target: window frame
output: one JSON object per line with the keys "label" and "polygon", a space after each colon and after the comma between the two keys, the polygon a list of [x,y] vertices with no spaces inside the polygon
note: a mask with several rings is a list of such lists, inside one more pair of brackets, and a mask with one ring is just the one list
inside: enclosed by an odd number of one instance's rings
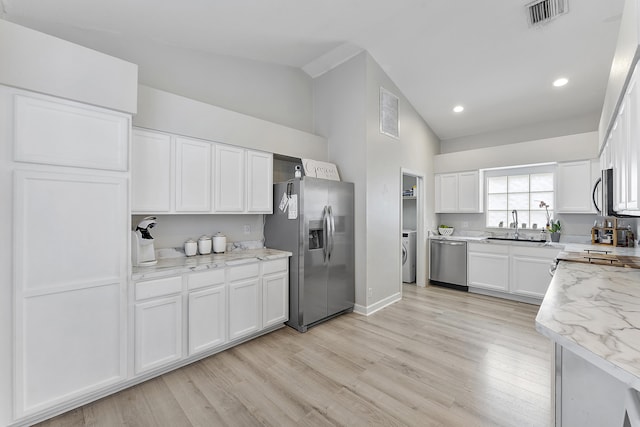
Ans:
{"label": "window frame", "polygon": [[[485,228],[499,230],[503,229],[506,230],[513,229],[508,225],[512,222],[508,205],[506,210],[508,219],[503,228],[496,225],[489,224],[489,216],[490,212],[498,212],[504,210],[491,210],[489,202],[489,191],[490,187],[489,182],[490,178],[529,175],[529,188],[527,193],[530,202],[531,200],[531,194],[537,192],[532,192],[530,187],[531,179],[531,175],[542,174],[552,174],[553,183],[551,190],[543,192],[553,194],[550,200],[544,200],[549,207],[549,214],[552,219],[557,212],[555,208],[556,204],[555,201],[557,193],[557,176],[556,172],[557,166],[556,162],[546,164],[532,165],[503,168],[487,169],[483,170],[484,180],[484,194]],[[536,231],[545,229],[546,223],[542,224],[537,223],[537,229],[532,229],[532,222],[526,221],[527,228],[520,228],[525,230]],[[531,203],[527,212],[530,219],[532,212],[539,212],[539,209],[533,209]],[[508,187],[506,193],[500,193],[506,195],[508,201],[509,195]],[[525,222],[520,219],[520,223]],[[499,193],[490,193],[494,195]],[[510,194],[518,194],[514,192]],[[526,211],[518,209],[518,211]]]}

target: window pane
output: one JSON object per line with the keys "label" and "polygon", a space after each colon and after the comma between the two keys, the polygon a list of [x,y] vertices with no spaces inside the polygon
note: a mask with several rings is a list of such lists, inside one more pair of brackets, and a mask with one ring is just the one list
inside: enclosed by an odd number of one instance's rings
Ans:
{"label": "window pane", "polygon": [[521,210],[529,210],[529,193],[519,193],[511,194],[511,192],[508,196],[508,210],[518,209]]}
{"label": "window pane", "polygon": [[531,212],[531,220],[532,224],[536,224],[537,225],[537,229],[544,229],[546,225],[546,215],[544,211],[541,212],[539,211],[535,212]]}
{"label": "window pane", "polygon": [[487,217],[486,226],[489,227],[500,227],[500,223],[502,222],[502,225],[505,229],[508,225],[508,215],[507,211],[487,211],[486,219]]}
{"label": "window pane", "polygon": [[501,177],[488,177],[488,194],[503,193],[507,193],[507,179],[506,175]]}
{"label": "window pane", "polygon": [[[543,173],[541,174],[531,174],[531,191],[554,191],[554,173]],[[549,201],[546,202],[550,205]]]}
{"label": "window pane", "polygon": [[529,175],[515,175],[508,177],[508,193],[523,192],[529,192]]}
{"label": "window pane", "polygon": [[532,191],[531,196],[531,210],[545,210],[545,207],[540,207],[540,202],[543,201],[552,208],[553,202],[553,192],[539,192],[533,193]]}
{"label": "window pane", "polygon": [[507,203],[507,194],[489,194],[487,197],[487,210],[508,210]]}
{"label": "window pane", "polygon": [[[530,228],[531,224],[529,220],[529,212],[527,211],[518,211],[518,216],[519,228]],[[510,220],[513,221],[513,218]]]}

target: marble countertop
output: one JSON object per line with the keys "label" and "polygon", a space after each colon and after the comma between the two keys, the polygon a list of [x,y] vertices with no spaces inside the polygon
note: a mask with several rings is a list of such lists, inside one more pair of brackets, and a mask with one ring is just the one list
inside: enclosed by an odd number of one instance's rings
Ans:
{"label": "marble countertop", "polygon": [[259,261],[283,258],[292,256],[291,252],[265,248],[259,249],[251,249],[229,252],[221,254],[200,255],[189,257],[184,256],[180,257],[159,259],[156,265],[141,267],[134,266],[132,269],[132,280],[137,280],[153,278],[198,271],[204,271],[208,269],[214,269],[228,266],[244,264]]}
{"label": "marble countertop", "polygon": [[631,387],[640,390],[640,269],[634,269],[561,261],[542,303],[536,318],[536,328],[540,333],[578,355]]}

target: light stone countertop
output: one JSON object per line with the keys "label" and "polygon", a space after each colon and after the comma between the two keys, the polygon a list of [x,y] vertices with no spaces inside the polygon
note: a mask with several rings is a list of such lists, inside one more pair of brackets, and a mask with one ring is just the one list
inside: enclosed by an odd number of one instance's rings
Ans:
{"label": "light stone countertop", "polygon": [[536,319],[536,328],[541,334],[578,355],[636,390],[640,390],[640,269],[626,268],[561,261],[558,265],[555,274],[538,312]]}
{"label": "light stone countertop", "polygon": [[204,271],[211,269],[222,268],[228,266],[245,264],[260,261],[286,258],[292,256],[291,252],[265,248],[227,252],[222,254],[199,255],[190,257],[180,257],[159,259],[156,265],[145,267],[140,267],[134,266],[132,269],[132,280],[150,279],[191,272]]}

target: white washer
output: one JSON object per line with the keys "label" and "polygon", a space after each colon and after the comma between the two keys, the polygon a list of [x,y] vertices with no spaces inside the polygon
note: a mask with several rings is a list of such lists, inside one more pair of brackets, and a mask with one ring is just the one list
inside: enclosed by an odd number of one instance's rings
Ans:
{"label": "white washer", "polygon": [[406,283],[412,283],[416,281],[416,231],[408,230],[403,230],[402,235],[402,281]]}

